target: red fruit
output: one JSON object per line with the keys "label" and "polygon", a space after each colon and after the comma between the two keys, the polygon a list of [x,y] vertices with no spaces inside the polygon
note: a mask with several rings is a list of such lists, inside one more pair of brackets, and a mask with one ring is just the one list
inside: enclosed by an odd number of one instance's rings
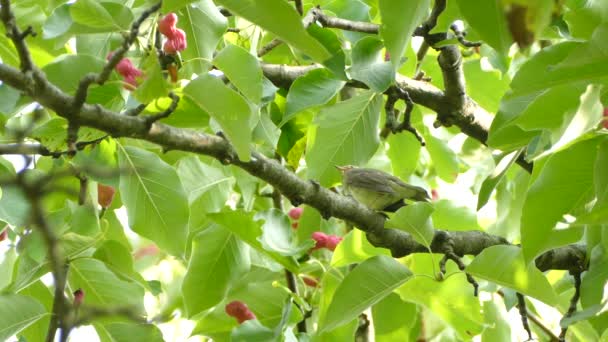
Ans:
{"label": "red fruit", "polygon": [[325,233],[321,232],[313,232],[311,236],[312,239],[316,241],[316,245],[311,249],[314,250],[327,247],[328,237]]}
{"label": "red fruit", "polygon": [[179,51],[181,51],[187,48],[186,36],[184,31],[177,28],[173,30],[173,36],[168,38],[163,47],[163,51],[168,54],[174,54]]}
{"label": "red fruit", "polygon": [[154,244],[153,244],[137,249],[133,254],[133,256],[134,260],[138,260],[146,256],[153,256],[158,254],[159,252],[159,248]]}
{"label": "red fruit", "polygon": [[167,15],[160,20],[158,24],[158,31],[167,37],[170,38],[172,37],[172,32],[175,28],[175,24],[177,23],[178,19],[177,15],[174,13],[168,13]]}
{"label": "red fruit", "polygon": [[432,189],[431,192],[431,197],[433,201],[435,201],[439,199],[439,195],[436,189]]}
{"label": "red fruit", "polygon": [[299,223],[297,222],[293,222],[291,225],[292,228],[294,229],[298,229]]}
{"label": "red fruit", "polygon": [[328,236],[327,237],[326,248],[332,251],[334,251],[336,247],[342,240],[342,238],[338,236],[332,235]]}
{"label": "red fruit", "polygon": [[289,217],[293,219],[293,220],[297,220],[301,217],[303,210],[303,208],[299,207],[294,207],[296,208],[292,208],[288,213]]}
{"label": "red fruit", "polygon": [[83,290],[79,288],[73,293],[74,297],[74,306],[80,306],[84,300],[84,296],[85,294]]}
{"label": "red fruit", "polygon": [[604,120],[602,122],[602,126],[607,129],[608,129],[608,107],[605,107],[603,111]]}
{"label": "red fruit", "polygon": [[256,317],[246,304],[240,301],[236,300],[229,303],[225,306],[225,312],[230,316],[236,318],[239,324],[244,322],[244,321],[256,319]]}
{"label": "red fruit", "polygon": [[8,228],[6,228],[0,232],[0,242],[6,240],[6,239],[8,235]]}
{"label": "red fruit", "polygon": [[305,276],[302,277],[304,283],[308,286],[311,287],[315,287],[315,288],[319,286],[317,279],[311,277]]}
{"label": "red fruit", "polygon": [[[132,63],[128,58],[122,58],[118,63],[114,69],[123,77],[125,82],[128,83],[124,87],[129,90],[133,90],[138,86],[139,82],[138,78],[140,78],[143,76],[143,72],[135,67]],[[114,52],[110,52],[107,57],[108,61],[112,56]]]}
{"label": "red fruit", "polygon": [[98,183],[98,202],[101,207],[105,209],[106,209],[111,205],[115,193],[115,189],[111,186],[104,185],[100,183]]}

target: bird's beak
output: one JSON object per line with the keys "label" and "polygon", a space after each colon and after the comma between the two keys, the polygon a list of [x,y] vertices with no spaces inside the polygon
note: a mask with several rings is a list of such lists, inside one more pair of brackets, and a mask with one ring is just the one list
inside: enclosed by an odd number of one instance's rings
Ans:
{"label": "bird's beak", "polygon": [[343,173],[344,172],[349,168],[346,166],[341,166],[335,165],[335,168],[341,172]]}

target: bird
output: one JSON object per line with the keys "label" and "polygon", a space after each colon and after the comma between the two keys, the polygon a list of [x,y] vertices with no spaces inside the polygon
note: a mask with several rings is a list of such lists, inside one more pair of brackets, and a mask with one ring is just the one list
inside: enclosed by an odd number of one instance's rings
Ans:
{"label": "bird", "polygon": [[404,182],[400,179],[386,172],[369,168],[362,168],[350,165],[336,167],[342,174],[342,185],[347,195],[350,195],[359,202],[373,210],[382,211],[393,212],[401,207],[406,205],[404,200],[423,201],[430,202],[430,197],[425,189],[421,187],[408,184]]}

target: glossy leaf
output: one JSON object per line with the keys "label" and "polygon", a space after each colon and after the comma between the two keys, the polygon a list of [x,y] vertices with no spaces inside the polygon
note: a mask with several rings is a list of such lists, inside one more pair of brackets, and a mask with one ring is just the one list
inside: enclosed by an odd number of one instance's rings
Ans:
{"label": "glossy leaf", "polygon": [[180,181],[174,168],[162,161],[156,154],[137,148],[120,146],[118,152],[119,167],[124,170],[120,177],[120,193],[128,214],[130,227],[137,233],[152,240],[161,248],[174,255],[182,255],[185,246],[189,213],[187,198]]}
{"label": "glossy leaf", "polygon": [[314,241],[309,239],[300,244],[298,244],[293,233],[289,220],[285,214],[276,209],[271,209],[265,212],[260,212],[256,215],[255,219],[262,219],[265,221],[262,227],[263,234],[259,239],[264,249],[274,252],[284,256],[296,256],[304,254],[307,251],[314,247]]}
{"label": "glossy leaf", "polygon": [[382,97],[371,92],[367,92],[327,108],[319,113],[315,120],[315,133],[310,136],[308,144],[310,148],[306,155],[306,160],[309,166],[308,178],[319,180],[322,185],[330,185],[338,180],[339,173],[333,166],[338,165],[362,165],[374,154],[379,144],[378,133],[378,123]]}
{"label": "glossy leaf", "polygon": [[372,90],[379,93],[383,92],[394,82],[395,76],[395,71],[393,65],[389,62],[385,62],[382,53],[383,44],[377,37],[365,37],[358,41],[353,48],[352,59],[352,65],[349,71],[351,78],[358,80],[366,84]]}
{"label": "glossy leaf", "polygon": [[308,55],[317,62],[324,62],[330,55],[323,46],[306,32],[299,16],[295,9],[286,2],[279,0],[246,0],[242,1],[232,0],[217,0],[217,4],[224,6],[232,12],[251,22],[256,24],[274,34],[297,49]]}
{"label": "glossy leaf", "polygon": [[236,92],[228,87],[219,79],[208,74],[204,74],[188,84],[184,90],[184,94],[190,98],[199,108],[208,113],[217,121],[222,128],[224,133],[234,146],[241,160],[248,161],[250,157],[250,151],[251,131],[249,127],[249,122],[252,115],[252,109],[244,98]]}
{"label": "glossy leaf", "polygon": [[361,263],[345,277],[341,284],[337,288],[327,312],[325,318],[320,325],[320,331],[330,331],[346,323],[355,318],[364,310],[368,307],[380,301],[398,287],[407,281],[413,274],[407,268],[390,257],[384,256],[376,256]]}
{"label": "glossy leaf", "polygon": [[228,45],[214,57],[213,64],[221,70],[228,78],[233,85],[250,101],[255,104],[259,104],[261,100],[263,86],[262,81],[263,75],[257,58],[247,52],[246,50],[235,45]]}
{"label": "glossy leaf", "polygon": [[419,25],[426,19],[430,5],[430,0],[401,1],[399,0],[379,0],[379,7],[382,20],[382,24],[380,30],[380,34],[384,40],[391,57],[391,61],[395,70],[401,65],[401,59],[412,34],[415,28]]}
{"label": "glossy leaf", "polygon": [[[223,300],[236,280],[250,270],[249,247],[244,243],[232,232],[220,226],[215,225],[197,234],[193,240],[193,246],[187,272],[182,285],[182,290],[188,317],[191,317],[214,306]],[[201,297],[201,293],[206,294]]]}
{"label": "glossy leaf", "polygon": [[501,54],[506,56],[511,45],[512,41],[502,7],[501,1],[497,0],[490,0],[477,3],[465,0],[457,0],[459,6],[460,12],[466,20],[481,38],[487,43]]}
{"label": "glossy leaf", "polygon": [[528,263],[524,260],[521,248],[514,246],[493,246],[485,249],[467,266],[466,271],[474,276],[491,281],[497,284],[511,288],[521,293],[535,298],[549,305],[554,305],[557,299],[555,294],[551,286],[545,276],[532,264]]}
{"label": "glossy leaf", "polygon": [[385,227],[398,229],[407,232],[419,243],[429,248],[434,236],[433,222],[430,217],[434,210],[432,204],[421,202],[417,202],[401,208],[396,212],[394,216],[385,223]]}
{"label": "glossy leaf", "polygon": [[194,156],[190,156],[180,160],[178,164],[177,171],[185,190],[188,189],[188,198],[191,208],[191,212],[201,212],[208,213],[221,211],[229,197],[236,179],[220,169],[204,163],[198,158]]}
{"label": "glossy leaf", "polygon": [[487,203],[490,198],[490,196],[496,187],[498,183],[502,180],[506,173],[508,169],[512,166],[523,151],[516,151],[503,156],[501,159],[500,159],[493,172],[483,183],[479,192],[478,200],[477,205],[477,210],[479,210]]}
{"label": "glossy leaf", "polygon": [[0,329],[0,339],[4,340],[8,340],[10,337],[26,328],[46,316],[50,315],[40,303],[31,297],[14,294],[4,294],[0,296],[0,319],[3,323]]}

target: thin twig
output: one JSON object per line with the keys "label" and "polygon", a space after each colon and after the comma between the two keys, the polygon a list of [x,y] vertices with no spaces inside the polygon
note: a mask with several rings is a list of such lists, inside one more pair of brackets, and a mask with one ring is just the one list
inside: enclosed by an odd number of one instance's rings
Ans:
{"label": "thin twig", "polygon": [[[580,297],[581,277],[581,272],[570,272],[574,279],[574,284],[575,292],[573,296],[570,301],[570,304],[568,310],[562,319],[570,318],[576,311],[578,302]],[[567,332],[568,327],[563,327],[560,333],[559,338],[559,342],[565,341],[565,337]]]}
{"label": "thin twig", "polygon": [[6,34],[12,41],[17,51],[20,61],[20,68],[22,72],[32,71],[35,68],[29,50],[25,41],[28,35],[36,36],[36,35],[31,26],[27,27],[25,31],[21,32],[17,26],[15,18],[11,9],[10,0],[0,0],[0,17],[6,29]]}
{"label": "thin twig", "polygon": [[167,117],[176,110],[180,100],[180,97],[176,95],[172,92],[171,91],[168,95],[168,96],[172,101],[168,108],[164,111],[160,113],[154,115],[146,116],[145,119],[148,125],[150,125],[157,121]]}
{"label": "thin twig", "polygon": [[527,333],[528,334],[528,338],[527,342],[533,339],[531,330],[528,323],[528,314],[526,306],[525,299],[524,295],[518,292],[516,294],[518,301],[518,305],[517,305],[521,318],[522,324],[524,329]]}

